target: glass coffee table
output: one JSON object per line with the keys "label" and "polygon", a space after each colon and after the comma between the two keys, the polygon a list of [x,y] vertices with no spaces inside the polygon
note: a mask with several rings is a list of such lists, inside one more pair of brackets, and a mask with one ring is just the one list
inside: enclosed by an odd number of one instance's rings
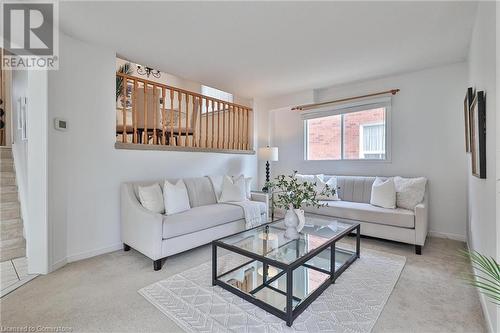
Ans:
{"label": "glass coffee table", "polygon": [[[301,313],[360,256],[360,224],[349,220],[306,214],[306,223],[297,240],[284,238],[285,228],[283,220],[272,222],[219,239],[212,242],[212,285],[217,285],[256,305],[266,311],[286,321],[287,326],[291,326],[296,317]],[[352,232],[356,232],[356,251],[343,248],[336,242]],[[225,249],[234,260],[227,260],[225,256],[217,258],[218,248]]]}

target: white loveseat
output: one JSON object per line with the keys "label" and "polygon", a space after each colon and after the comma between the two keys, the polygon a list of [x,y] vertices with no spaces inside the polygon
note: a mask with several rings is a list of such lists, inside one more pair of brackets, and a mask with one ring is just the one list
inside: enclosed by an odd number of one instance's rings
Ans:
{"label": "white loveseat", "polygon": [[[415,252],[421,255],[421,250],[425,242],[428,231],[428,194],[427,185],[423,201],[416,206],[414,210],[409,210],[400,208],[392,209],[383,208],[371,205],[370,201],[372,185],[377,177],[349,176],[337,176],[337,189],[340,201],[322,201],[326,206],[318,208],[310,207],[305,208],[306,212],[334,217],[356,220],[361,222],[361,234],[369,236],[402,242],[415,245]],[[327,181],[332,176],[325,175],[323,180]]]}
{"label": "white loveseat", "polygon": [[[244,230],[245,226],[244,212],[242,208],[233,204],[218,203],[211,181],[208,177],[183,178],[188,193],[191,209],[177,214],[167,215],[151,212],[143,207],[138,198],[138,185],[144,186],[156,183],[163,185],[163,181],[135,182],[123,183],[121,187],[121,236],[125,251],[133,248],[153,260],[155,270],[160,270],[163,258],[209,243],[216,239]],[[263,219],[267,219],[268,207],[267,195],[262,193],[251,193],[251,200],[260,203],[260,209]],[[177,180],[168,180],[174,182]]]}

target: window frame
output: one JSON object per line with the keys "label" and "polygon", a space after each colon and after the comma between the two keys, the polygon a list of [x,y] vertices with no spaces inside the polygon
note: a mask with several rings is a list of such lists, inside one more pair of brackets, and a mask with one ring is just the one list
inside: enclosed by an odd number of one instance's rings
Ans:
{"label": "window frame", "polygon": [[[391,147],[392,137],[392,108],[391,97],[380,97],[382,98],[367,99],[353,102],[318,108],[311,110],[301,112],[303,127],[303,158],[305,162],[365,162],[388,163],[392,162],[392,151]],[[360,158],[354,159],[344,159],[344,115],[351,113],[370,110],[377,108],[385,108],[385,159],[376,159],[370,158],[364,159]],[[308,159],[308,125],[306,121],[325,117],[341,114],[341,159]]]}

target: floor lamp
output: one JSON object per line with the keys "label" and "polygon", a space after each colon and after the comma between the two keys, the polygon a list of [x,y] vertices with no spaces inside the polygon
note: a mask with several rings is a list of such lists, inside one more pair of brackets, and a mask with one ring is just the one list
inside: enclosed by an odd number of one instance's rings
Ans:
{"label": "floor lamp", "polygon": [[[270,162],[274,161],[278,161],[278,147],[272,147],[266,146],[268,147],[259,148],[258,155],[259,153],[259,159],[263,161],[266,161],[266,183],[270,181]],[[267,193],[267,186],[264,186],[263,191]]]}

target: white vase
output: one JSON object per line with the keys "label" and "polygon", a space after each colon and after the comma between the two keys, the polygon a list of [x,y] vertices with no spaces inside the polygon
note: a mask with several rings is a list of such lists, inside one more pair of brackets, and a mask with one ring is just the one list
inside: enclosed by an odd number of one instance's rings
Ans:
{"label": "white vase", "polygon": [[301,231],[305,224],[304,211],[301,209],[293,209],[289,208],[291,209],[287,209],[284,219],[284,225],[286,226],[285,237],[289,239],[298,239],[300,236],[299,232]]}

